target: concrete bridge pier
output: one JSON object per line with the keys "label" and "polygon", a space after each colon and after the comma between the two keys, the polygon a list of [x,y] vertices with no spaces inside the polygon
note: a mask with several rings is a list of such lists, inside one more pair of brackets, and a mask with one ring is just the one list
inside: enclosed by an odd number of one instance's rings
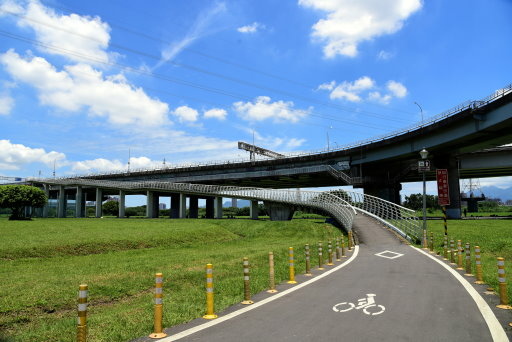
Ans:
{"label": "concrete bridge pier", "polygon": [[222,202],[223,198],[221,197],[215,197],[214,202],[214,218],[217,219],[221,219],[223,214],[223,204]]}
{"label": "concrete bridge pier", "polygon": [[179,195],[179,218],[186,218],[186,195],[181,193]]}
{"label": "concrete bridge pier", "polygon": [[236,208],[238,207],[237,199],[236,198],[232,198],[231,201],[231,207]]}
{"label": "concrete bridge pier", "polygon": [[103,196],[103,192],[101,188],[96,188],[95,205],[95,217],[98,218],[102,217],[102,206]]}
{"label": "concrete bridge pier", "polygon": [[215,210],[215,198],[213,197],[207,197],[206,200],[206,218],[209,219],[210,219],[214,218]]}
{"label": "concrete bridge pier", "polygon": [[121,218],[125,218],[126,214],[125,213],[126,196],[126,192],[122,190],[120,190],[119,193],[119,208],[118,217]]}
{"label": "concrete bridge pier", "polygon": [[48,218],[49,210],[49,205],[50,195],[49,186],[48,184],[44,184],[43,187],[43,189],[48,199],[47,203],[46,203],[42,209],[42,217],[44,218]]}
{"label": "concrete bridge pier", "polygon": [[189,200],[189,218],[198,218],[198,196],[194,195],[190,195]]}
{"label": "concrete bridge pier", "polygon": [[448,185],[449,189],[450,205],[446,207],[447,218],[454,219],[461,219],[461,206],[459,176],[458,160],[454,158],[448,158],[450,157],[437,160],[435,160],[435,164],[436,168],[448,170]]}
{"label": "concrete bridge pier", "polygon": [[159,208],[159,197],[157,193],[153,191],[147,191],[146,217],[149,218],[158,218]]}
{"label": "concrete bridge pier", "polygon": [[265,201],[264,203],[267,210],[269,214],[271,222],[272,221],[287,221],[292,219],[295,209],[291,206],[280,203],[271,202]]}
{"label": "concrete bridge pier", "polygon": [[83,218],[85,215],[85,207],[84,194],[81,186],[77,186],[76,188],[75,199],[75,217],[78,218]]}
{"label": "concrete bridge pier", "polygon": [[[376,185],[378,184],[365,185],[363,186],[364,194],[374,196],[396,204],[401,204],[400,197],[400,191],[402,187],[400,183],[397,183],[393,185]],[[383,180],[382,184],[385,184],[385,180]]]}
{"label": "concrete bridge pier", "polygon": [[176,193],[174,193],[170,195],[170,212],[169,214],[171,219],[180,218],[180,194]]}
{"label": "concrete bridge pier", "polygon": [[259,213],[258,206],[258,201],[256,200],[252,200],[250,204],[250,218],[253,219],[257,220],[258,218]]}
{"label": "concrete bridge pier", "polygon": [[63,185],[59,186],[58,195],[57,215],[58,218],[62,218],[66,217],[66,200],[65,189]]}

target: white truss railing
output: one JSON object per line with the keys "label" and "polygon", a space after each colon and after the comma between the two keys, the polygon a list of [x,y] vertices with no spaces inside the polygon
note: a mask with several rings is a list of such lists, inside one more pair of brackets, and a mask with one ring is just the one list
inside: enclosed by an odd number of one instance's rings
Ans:
{"label": "white truss railing", "polygon": [[194,195],[223,197],[274,202],[288,204],[292,206],[309,208],[326,213],[335,219],[348,231],[352,229],[352,225],[356,210],[373,217],[386,225],[408,240],[419,240],[422,232],[420,223],[414,211],[376,197],[355,192],[341,190],[325,191],[282,190],[250,187],[243,187],[164,182],[158,181],[138,181],[140,182],[99,180],[79,178],[68,179],[29,179],[33,183],[56,185],[95,187],[131,191],[156,191],[180,193]]}
{"label": "white truss railing", "polygon": [[392,229],[406,239],[419,241],[422,235],[422,228],[421,223],[416,215],[415,211],[376,197],[370,195],[366,195],[362,193],[340,190],[330,191],[330,192],[350,203],[355,209],[368,215],[373,217]]}

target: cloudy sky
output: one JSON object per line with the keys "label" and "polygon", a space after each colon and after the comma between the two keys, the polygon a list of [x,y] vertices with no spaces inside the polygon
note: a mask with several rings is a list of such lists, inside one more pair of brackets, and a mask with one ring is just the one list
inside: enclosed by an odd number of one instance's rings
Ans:
{"label": "cloudy sky", "polygon": [[[58,176],[107,170],[126,169],[129,155],[132,168],[177,164],[209,160],[248,158],[247,154],[237,149],[237,141],[242,140],[281,152],[316,150],[339,146],[403,128],[422,120],[419,104],[425,117],[432,116],[465,101],[482,98],[511,82],[512,34],[512,2],[505,0],[472,1],[452,0],[274,0],[108,1],[26,1],[0,0],[0,176],[51,176],[54,166]],[[511,185],[509,178],[496,181],[502,186]]]}

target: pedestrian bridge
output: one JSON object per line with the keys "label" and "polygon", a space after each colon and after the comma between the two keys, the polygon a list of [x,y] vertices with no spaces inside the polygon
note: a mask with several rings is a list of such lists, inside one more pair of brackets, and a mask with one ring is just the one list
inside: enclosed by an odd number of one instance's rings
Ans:
{"label": "pedestrian bridge", "polygon": [[[252,204],[251,209],[256,210],[258,201],[263,201],[269,211],[272,220],[290,220],[295,209],[307,209],[329,215],[333,218],[347,231],[351,230],[355,215],[359,212],[372,216],[405,238],[411,240],[420,240],[422,229],[419,221],[414,211],[382,199],[361,193],[342,190],[326,191],[310,191],[273,189],[250,187],[243,187],[166,182],[160,181],[115,181],[80,178],[63,178],[61,179],[33,179],[27,180],[32,184],[43,187],[48,195],[52,191],[57,191],[58,206],[58,217],[65,217],[66,199],[66,193],[74,193],[77,217],[82,217],[85,209],[84,191],[96,191],[96,217],[102,217],[103,192],[118,193],[120,197],[119,217],[124,217],[124,197],[126,193],[143,193],[147,195],[147,217],[157,217],[158,207],[158,196],[166,196],[171,197],[171,217],[186,218],[186,198],[195,198],[197,207],[197,198],[207,198],[207,213],[209,206],[214,212],[213,217],[222,218],[222,197],[250,200]],[[178,214],[173,216],[173,212]]]}

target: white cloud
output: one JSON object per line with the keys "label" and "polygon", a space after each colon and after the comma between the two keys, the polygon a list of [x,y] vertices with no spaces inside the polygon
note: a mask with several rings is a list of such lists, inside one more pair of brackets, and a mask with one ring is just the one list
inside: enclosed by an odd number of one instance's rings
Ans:
{"label": "white cloud", "polygon": [[299,5],[321,11],[326,12],[326,17],[318,21],[313,27],[312,36],[325,44],[323,50],[325,57],[332,58],[338,55],[353,57],[358,54],[358,45],[364,41],[388,34],[393,34],[401,29],[405,20],[411,15],[422,7],[422,0],[378,0],[299,0]]}
{"label": "white cloud", "polygon": [[389,82],[388,80],[386,87],[395,97],[402,98],[406,96],[407,95],[407,91],[406,87],[402,84],[398,82],[391,80]]}
{"label": "white cloud", "polygon": [[0,93],[0,115],[6,115],[10,114],[11,111],[14,106],[14,100],[12,97],[5,93]]}
{"label": "white cloud", "polygon": [[404,98],[407,94],[407,90],[405,86],[398,82],[391,80],[386,83],[385,91],[388,93],[382,92],[374,80],[367,76],[364,76],[352,82],[345,81],[337,85],[335,81],[322,84],[316,89],[329,91],[329,97],[332,99],[343,99],[352,102],[360,102],[365,98],[370,101],[387,104],[394,98]]}
{"label": "white cloud", "polygon": [[393,57],[393,54],[390,52],[386,52],[388,51],[381,50],[377,56],[377,59],[380,60],[388,60]]}
{"label": "white cloud", "polygon": [[[86,60],[90,63],[94,63],[89,59],[91,58],[98,63],[106,62],[112,59],[106,51],[108,47],[110,39],[110,27],[98,17],[81,16],[76,14],[64,15],[57,14],[54,10],[44,6],[38,1],[34,0],[29,2],[24,6],[8,1],[4,2],[0,8],[9,14],[15,14],[18,26],[23,27],[28,27],[34,30],[37,40],[43,43],[51,46],[58,47],[58,50],[41,46],[37,47],[47,53],[61,55],[74,61],[82,61]],[[82,56],[86,56],[85,60]]]}
{"label": "white cloud", "polygon": [[235,110],[242,119],[249,121],[261,121],[271,119],[275,122],[288,122],[295,123],[310,113],[312,109],[310,108],[306,110],[298,109],[293,109],[294,103],[290,101],[286,102],[282,101],[271,102],[271,98],[266,96],[260,96],[256,98],[254,102],[237,102],[233,104]]}
{"label": "white cloud", "polygon": [[204,117],[207,118],[215,118],[221,120],[225,120],[225,119],[227,115],[227,111],[223,109],[215,108],[205,111],[204,112]]}
{"label": "white cloud", "polygon": [[[112,160],[101,158],[96,158],[98,159],[73,162],[71,163],[72,167],[71,166],[72,171],[79,172],[90,172],[94,171],[98,172],[113,171],[127,170],[128,166],[127,162],[122,162],[118,159]],[[162,161],[154,161],[147,157],[141,156],[143,157],[130,157],[130,169],[134,170],[144,168],[150,169],[162,165]]]}
{"label": "white cloud", "polygon": [[260,29],[264,29],[265,27],[266,26],[262,24],[257,22],[252,23],[252,24],[244,26],[237,28],[237,31],[241,33],[255,33]]}
{"label": "white cloud", "polygon": [[61,72],[42,57],[22,57],[12,50],[0,55],[0,62],[14,79],[30,84],[38,90],[39,100],[43,104],[67,111],[74,112],[87,108],[90,115],[94,117],[106,117],[109,122],[116,125],[135,125],[139,127],[151,127],[167,123],[168,105],[156,99],[150,98],[142,89],[132,86],[123,75],[104,76],[101,72],[94,69],[90,65],[80,64],[65,67]]}
{"label": "white cloud", "polygon": [[285,146],[288,148],[296,148],[302,146],[306,139],[302,139],[293,138],[289,139]]}
{"label": "white cloud", "polygon": [[177,108],[176,108],[172,113],[178,117],[180,121],[181,122],[193,122],[197,121],[198,115],[198,111],[194,109],[187,106],[181,106]]}
{"label": "white cloud", "polygon": [[25,165],[32,163],[43,163],[49,167],[53,167],[54,161],[65,161],[66,157],[63,153],[59,153],[54,151],[48,152],[41,148],[32,148],[19,144],[14,144],[9,141],[11,140],[0,140],[0,170],[18,170]]}
{"label": "white cloud", "polygon": [[215,2],[213,6],[201,12],[185,36],[180,40],[166,46],[161,53],[162,59],[152,68],[155,70],[167,62],[172,60],[186,48],[195,41],[209,34],[212,32],[211,25],[214,20],[226,11],[226,4],[223,2]]}

